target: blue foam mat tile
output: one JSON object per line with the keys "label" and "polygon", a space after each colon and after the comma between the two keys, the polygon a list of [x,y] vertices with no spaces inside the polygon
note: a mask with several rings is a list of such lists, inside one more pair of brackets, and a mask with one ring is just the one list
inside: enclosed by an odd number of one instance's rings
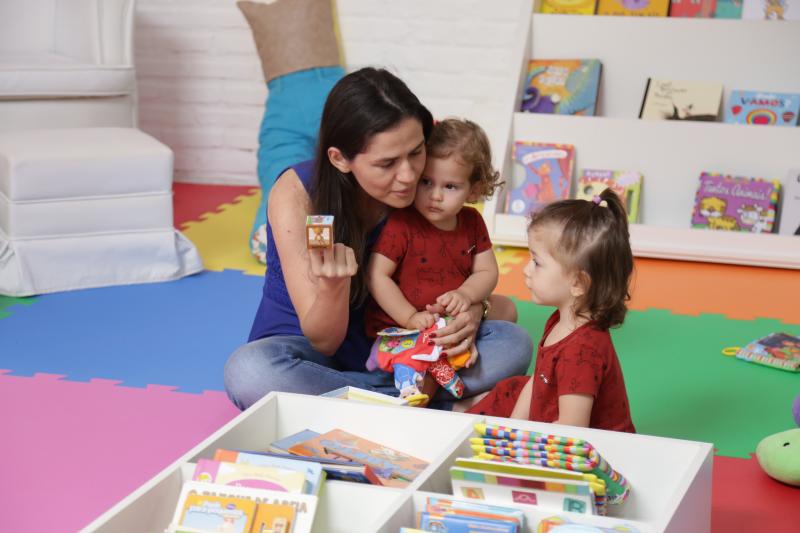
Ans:
{"label": "blue foam mat tile", "polygon": [[30,376],[38,372],[61,374],[71,381],[88,381],[93,378],[116,379],[128,386],[139,387],[155,384],[178,387],[180,391],[197,393],[207,390],[223,390],[223,367],[230,353],[245,342],[262,292],[263,278],[244,275],[238,271],[207,272],[170,282],[91,289],[45,295],[23,313],[14,313],[0,321],[0,368],[10,369],[13,375]]}

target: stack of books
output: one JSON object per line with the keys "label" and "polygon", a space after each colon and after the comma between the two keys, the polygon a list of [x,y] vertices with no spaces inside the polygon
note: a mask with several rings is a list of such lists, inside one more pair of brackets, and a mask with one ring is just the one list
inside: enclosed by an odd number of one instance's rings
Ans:
{"label": "stack of books", "polygon": [[266,450],[248,451],[217,449],[212,459],[202,458],[195,464],[192,480],[184,483],[168,533],[197,533],[227,531],[239,533],[305,533],[311,531],[321,488],[326,479],[331,479],[405,488],[428,466],[427,462],[339,429],[321,434],[307,429],[271,443]]}
{"label": "stack of books", "polygon": [[450,471],[454,495],[494,503],[510,502],[559,511],[565,510],[581,514],[607,514],[607,505],[620,504],[629,496],[630,486],[626,479],[612,468],[590,443],[582,440],[484,424],[476,424],[477,437],[471,439],[471,445],[475,455],[471,458],[458,458]]}

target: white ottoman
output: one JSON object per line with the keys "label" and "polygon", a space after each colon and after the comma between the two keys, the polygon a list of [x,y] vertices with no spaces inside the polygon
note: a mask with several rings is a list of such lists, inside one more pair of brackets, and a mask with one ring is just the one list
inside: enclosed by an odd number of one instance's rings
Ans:
{"label": "white ottoman", "polygon": [[139,130],[128,128],[81,128],[73,129],[33,130],[0,133],[0,294],[22,296],[82,288],[171,280],[203,270],[202,263],[194,246],[173,227],[172,202],[173,154],[169,148]]}

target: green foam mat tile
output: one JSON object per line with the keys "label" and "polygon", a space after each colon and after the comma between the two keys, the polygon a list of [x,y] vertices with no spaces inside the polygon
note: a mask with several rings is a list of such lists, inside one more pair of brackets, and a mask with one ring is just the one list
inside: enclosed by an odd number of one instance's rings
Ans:
{"label": "green foam mat tile", "polygon": [[[733,320],[720,315],[702,314],[695,316],[676,315],[666,310],[652,309],[645,311],[629,311],[624,326],[611,332],[623,369],[634,422],[639,433],[715,443],[719,455],[747,458],[763,437],[795,426],[791,412],[792,401],[800,391],[800,375],[751,363],[721,354],[723,347],[738,346],[778,330],[800,336],[800,327],[769,319]],[[516,301],[522,325],[538,344],[546,320],[553,308],[542,308],[529,302]]]}

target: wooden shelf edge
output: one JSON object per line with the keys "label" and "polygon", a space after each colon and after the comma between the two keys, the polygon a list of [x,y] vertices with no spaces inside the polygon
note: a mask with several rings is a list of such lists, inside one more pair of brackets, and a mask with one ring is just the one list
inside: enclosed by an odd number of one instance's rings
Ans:
{"label": "wooden shelf edge", "polygon": [[[630,228],[632,249],[635,256],[651,258],[730,264],[800,270],[800,237],[771,234],[760,234],[706,230],[700,229],[667,227],[632,224]],[[525,236],[526,219],[522,216],[499,214],[496,217],[492,241],[495,245],[527,248]]]}

